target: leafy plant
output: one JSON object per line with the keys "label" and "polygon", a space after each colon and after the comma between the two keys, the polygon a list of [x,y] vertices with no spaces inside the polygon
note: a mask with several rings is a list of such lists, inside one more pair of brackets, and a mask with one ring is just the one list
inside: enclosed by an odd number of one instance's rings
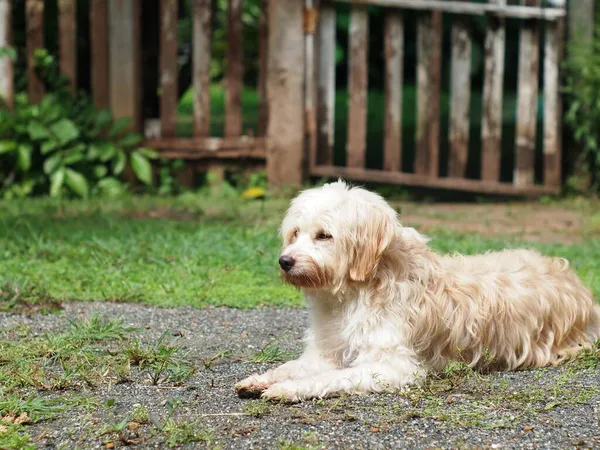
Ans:
{"label": "leafy plant", "polygon": [[566,79],[564,89],[569,96],[570,104],[565,119],[573,130],[575,139],[580,143],[582,148],[581,161],[581,167],[589,174],[594,190],[600,190],[600,21],[597,20],[595,34],[591,43],[587,43],[575,41],[569,49],[569,56],[566,60],[564,66],[566,70]]}
{"label": "leafy plant", "polygon": [[152,184],[152,169],[150,160],[156,157],[156,151],[146,148],[138,148],[142,139],[140,135],[126,131],[131,121],[127,118],[114,120],[109,110],[97,110],[88,95],[83,93],[72,94],[68,86],[68,81],[60,73],[55,58],[45,50],[37,49],[36,54],[36,70],[46,86],[47,93],[39,104],[30,104],[25,92],[16,93],[14,110],[0,109],[0,194],[5,198],[22,197],[37,194],[50,194],[53,198],[71,194],[85,198],[91,195],[116,195],[125,191],[125,185],[119,178],[129,165],[137,179],[147,185]]}

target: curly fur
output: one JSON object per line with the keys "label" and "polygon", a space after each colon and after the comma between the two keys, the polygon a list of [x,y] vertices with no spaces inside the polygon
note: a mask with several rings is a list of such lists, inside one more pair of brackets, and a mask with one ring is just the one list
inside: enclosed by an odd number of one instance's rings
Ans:
{"label": "curly fur", "polygon": [[311,310],[312,323],[306,334],[306,349],[302,356],[262,375],[254,374],[236,385],[239,394],[298,400],[344,392],[376,392],[399,388],[418,381],[429,371],[441,370],[449,361],[461,361],[479,369],[510,370],[556,364],[600,339],[600,308],[565,259],[545,257],[532,250],[507,250],[471,256],[437,254],[428,247],[426,238],[412,228],[402,226],[395,211],[377,194],[339,182],[305,191],[293,200],[280,229],[284,242],[282,254],[293,258],[295,263],[291,270],[281,272],[285,280],[303,290]]}

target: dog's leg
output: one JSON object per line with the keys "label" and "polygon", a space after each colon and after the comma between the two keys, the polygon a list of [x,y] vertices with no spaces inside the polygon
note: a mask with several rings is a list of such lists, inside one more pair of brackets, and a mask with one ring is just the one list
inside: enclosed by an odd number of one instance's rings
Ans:
{"label": "dog's leg", "polygon": [[298,401],[313,398],[320,398],[344,392],[379,392],[397,389],[416,381],[424,375],[423,369],[414,361],[403,359],[384,363],[379,362],[365,363],[350,368],[333,370],[304,378],[283,381],[272,385],[262,393],[262,398],[287,401]]}
{"label": "dog's leg", "polygon": [[245,398],[259,397],[263,391],[269,388],[273,384],[288,380],[304,378],[332,370],[334,367],[332,363],[323,358],[317,350],[311,345],[303,354],[300,358],[287,362],[276,368],[268,371],[262,374],[254,374],[241,381],[235,385],[235,389],[240,397]]}

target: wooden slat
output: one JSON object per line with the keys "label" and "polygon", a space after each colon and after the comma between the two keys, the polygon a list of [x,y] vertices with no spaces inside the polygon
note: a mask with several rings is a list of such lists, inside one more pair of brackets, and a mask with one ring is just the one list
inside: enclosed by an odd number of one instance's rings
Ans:
{"label": "wooden slat", "polygon": [[[539,46],[539,22],[530,21],[522,23],[520,35],[519,63],[517,96],[516,141],[516,157],[513,182],[517,185],[522,186],[534,183],[535,148],[538,92]],[[527,4],[537,4],[538,0],[526,0]]]}
{"label": "wooden slat", "polygon": [[27,66],[28,88],[28,95],[30,102],[37,103],[41,100],[44,94],[44,87],[42,82],[35,73],[35,50],[38,48],[44,48],[44,33],[43,22],[44,4],[43,0],[26,0],[26,23]]}
{"label": "wooden slat", "polygon": [[353,6],[350,15],[349,46],[348,113],[348,128],[346,149],[347,153],[347,166],[352,167],[364,167],[365,163],[366,149],[367,103],[368,65],[368,12],[366,7]]}
{"label": "wooden slat", "polygon": [[335,8],[331,5],[323,4],[320,9],[319,20],[318,55],[318,93],[317,97],[318,107],[318,131],[316,164],[333,164],[334,145],[335,89],[335,59],[336,37],[336,15]]}
{"label": "wooden slat", "polygon": [[267,138],[267,175],[271,186],[293,185],[300,186],[303,180],[304,158],[304,40],[303,23],[299,19],[303,12],[303,1],[269,0],[269,21],[268,82],[269,116]]}
{"label": "wooden slat", "polygon": [[[6,55],[0,58],[0,107],[7,107],[12,110],[14,104],[14,74],[13,61]],[[11,27],[12,21],[11,0],[0,0],[0,48],[10,48],[12,45],[12,31]]]}
{"label": "wooden slat", "polygon": [[546,34],[544,64],[544,145],[543,149],[544,157],[544,184],[556,186],[561,186],[561,170],[562,154],[561,137],[561,115],[562,111],[560,95],[559,67],[561,56],[561,44],[563,35],[562,28],[562,21],[556,23],[548,24],[546,28]]}
{"label": "wooden slat", "polygon": [[311,167],[316,163],[317,145],[316,120],[315,101],[316,101],[315,82],[316,71],[315,68],[315,38],[317,23],[317,10],[315,6],[315,0],[305,0],[304,17],[305,49],[305,89],[304,94],[306,143]]}
{"label": "wooden slat", "polygon": [[385,89],[385,125],[384,156],[384,169],[391,171],[401,171],[402,106],[403,75],[404,41],[404,26],[402,13],[398,11],[388,11],[385,20],[385,62],[386,66]]}
{"label": "wooden slat", "polygon": [[471,63],[471,33],[469,25],[465,17],[457,17],[453,23],[451,41],[452,45],[451,68],[451,88],[449,133],[450,147],[448,176],[461,178],[466,176],[469,142],[469,116],[471,81],[470,83]]}
{"label": "wooden slat", "polygon": [[559,188],[554,186],[532,185],[519,187],[511,183],[491,182],[461,178],[432,177],[427,175],[423,175],[401,172],[394,172],[355,168],[332,166],[318,166],[312,169],[312,175],[333,178],[341,177],[349,179],[385,183],[430,187],[487,194],[506,195],[528,195],[537,196],[547,194],[553,194],[559,192]]}
{"label": "wooden slat", "polygon": [[243,71],[242,50],[242,0],[228,0],[228,29],[227,34],[228,40],[226,81],[227,85],[225,110],[226,114],[225,121],[225,137],[241,136],[242,132],[242,119],[241,96]]}
{"label": "wooden slat", "polygon": [[417,71],[417,120],[416,141],[415,172],[419,174],[427,174],[433,177],[438,176],[439,148],[440,113],[441,55],[442,35],[442,18],[439,12],[420,14],[417,26],[417,50],[418,54]]}
{"label": "wooden slat", "polygon": [[160,63],[160,84],[161,90],[160,103],[161,135],[164,137],[170,137],[176,135],[178,92],[177,46],[177,30],[178,4],[177,0],[161,0],[161,18]]}
{"label": "wooden slat", "polygon": [[244,136],[233,138],[218,138],[214,137],[208,138],[165,138],[149,139],[145,140],[144,145],[150,147],[158,149],[167,149],[191,152],[201,151],[210,152],[217,152],[227,150],[264,149],[266,146],[266,138],[253,138]]}
{"label": "wooden slat", "polygon": [[109,0],[109,77],[110,81],[109,90],[110,107],[115,118],[128,117],[132,119],[131,130],[141,132],[140,72],[140,47],[139,0]]}
{"label": "wooden slat", "polygon": [[201,137],[208,137],[210,134],[210,72],[212,31],[211,24],[211,0],[195,0],[193,11],[193,85],[194,95],[194,136]]}
{"label": "wooden slat", "polygon": [[265,136],[267,131],[268,119],[267,72],[268,50],[268,28],[269,0],[261,0],[261,9],[259,37],[259,62],[258,85],[259,107],[257,133],[258,136]]}
{"label": "wooden slat", "polygon": [[59,0],[59,39],[60,67],[62,74],[69,79],[71,91],[75,93],[77,86],[77,33],[76,0]]}
{"label": "wooden slat", "polygon": [[[513,5],[508,6],[504,5],[480,3],[473,3],[466,1],[432,0],[333,0],[337,2],[348,3],[356,5],[373,5],[385,7],[403,8],[426,11],[437,11],[446,13],[476,15],[480,15],[494,14],[503,17],[519,19],[541,19],[550,21],[559,19],[566,16],[566,11],[564,8],[552,7],[537,7]],[[570,0],[573,2],[593,1],[591,0]]]}
{"label": "wooden slat", "polygon": [[108,0],[95,0],[90,3],[90,35],[91,57],[90,65],[92,98],[97,108],[102,109],[107,108],[109,96],[108,75]]}
{"label": "wooden slat", "polygon": [[[506,30],[504,18],[490,16],[485,41],[485,54],[484,71],[482,131],[481,141],[482,145],[481,168],[481,179],[489,181],[499,181],[500,174],[502,128],[504,61]],[[505,4],[506,0],[493,0],[499,5]]]}

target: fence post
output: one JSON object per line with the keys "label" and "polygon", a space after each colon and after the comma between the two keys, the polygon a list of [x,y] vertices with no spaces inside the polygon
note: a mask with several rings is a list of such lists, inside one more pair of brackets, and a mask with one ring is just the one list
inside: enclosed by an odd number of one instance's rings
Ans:
{"label": "fence post", "polygon": [[[8,54],[4,55],[0,54],[0,106],[5,106],[12,109],[14,102],[14,94],[13,63]],[[9,48],[11,45],[11,0],[0,0],[0,51],[4,48]]]}
{"label": "fence post", "polygon": [[60,0],[58,5],[59,7],[59,43],[60,65],[61,72],[69,79],[71,91],[75,93],[77,86],[77,18],[76,11],[77,5],[75,0]]}
{"label": "fence post", "polygon": [[269,116],[267,138],[267,173],[270,184],[274,186],[293,185],[300,186],[303,179],[304,145],[304,63],[303,1],[270,0],[269,9],[268,72],[268,104]]}
{"label": "fence post", "polygon": [[44,2],[41,0],[26,0],[26,35],[27,57],[28,91],[29,101],[32,103],[39,103],[44,95],[44,85],[35,72],[35,50],[39,48],[44,48],[44,23],[43,19],[44,13]]}

